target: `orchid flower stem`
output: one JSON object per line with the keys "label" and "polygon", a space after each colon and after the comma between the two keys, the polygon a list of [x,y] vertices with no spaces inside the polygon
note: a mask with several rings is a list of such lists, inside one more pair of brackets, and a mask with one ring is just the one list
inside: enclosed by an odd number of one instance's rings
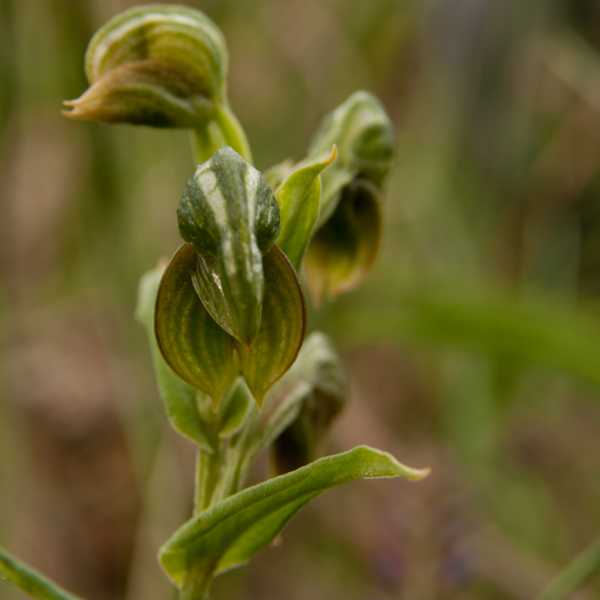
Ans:
{"label": "orchid flower stem", "polygon": [[194,511],[194,516],[205,510],[211,505],[214,492],[219,481],[221,453],[218,449],[212,454],[198,448],[196,463],[195,488]]}
{"label": "orchid flower stem", "polygon": [[226,106],[218,106],[215,110],[213,119],[191,131],[193,156],[196,162],[200,164],[210,159],[215,152],[224,146],[229,146],[250,163],[252,162],[251,150],[244,130],[234,113]]}
{"label": "orchid flower stem", "polygon": [[[255,423],[252,418],[243,431],[230,440],[223,440],[211,454],[198,448],[196,465],[195,488],[194,517],[229,496],[236,493],[242,487],[244,477],[241,469],[246,463],[249,450],[248,443],[248,432]],[[206,573],[196,574],[191,573],[184,585],[179,596],[180,600],[207,600],[209,596],[209,590],[211,577],[206,577]]]}
{"label": "orchid flower stem", "polygon": [[223,134],[227,144],[230,146],[247,161],[252,164],[253,161],[251,149],[245,132],[241,124],[233,112],[227,105],[217,107],[215,118]]}

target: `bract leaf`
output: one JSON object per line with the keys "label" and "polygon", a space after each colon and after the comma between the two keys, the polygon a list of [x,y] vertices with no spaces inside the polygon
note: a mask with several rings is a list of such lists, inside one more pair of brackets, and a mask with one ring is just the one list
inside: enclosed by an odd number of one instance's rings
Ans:
{"label": "bract leaf", "polygon": [[161,127],[196,127],[207,120],[214,107],[225,103],[225,82],[227,70],[227,50],[221,32],[204,14],[188,7],[171,5],[153,5],[129,9],[111,19],[93,36],[86,53],[86,74],[91,87],[79,99],[65,103],[68,109],[65,115],[77,119],[132,123]]}
{"label": "bract leaf", "polygon": [[218,404],[231,387],[239,372],[235,340],[224,331],[211,317],[204,307],[194,288],[191,275],[195,270],[198,257],[192,244],[183,244],[169,264],[162,278],[158,292],[156,305],[155,328],[157,342],[163,357],[169,365],[184,381],[207,394]]}
{"label": "bract leaf", "polygon": [[307,502],[327,489],[357,479],[402,477],[411,480],[420,480],[428,474],[427,470],[412,469],[401,464],[390,454],[364,446],[359,446],[349,451],[323,458],[297,470],[253,486],[225,499],[206,511],[196,516],[180,528],[160,550],[160,562],[171,579],[178,587],[182,587],[189,578],[196,578],[196,587],[207,589],[211,578],[229,570],[243,565],[259,550],[272,541],[285,525]]}
{"label": "bract leaf", "polygon": [[263,314],[260,330],[250,346],[239,344],[238,348],[243,375],[259,405],[270,388],[288,369],[293,363],[301,347],[304,336],[306,319],[304,299],[295,271],[281,250],[275,244],[264,257],[265,288]]}
{"label": "bract leaf", "polygon": [[382,223],[381,214],[381,202],[377,189],[365,180],[358,179],[345,188],[341,199],[333,215],[314,235],[304,260],[304,266],[307,283],[314,302],[318,305],[322,300],[353,288],[364,278],[376,258],[380,244]]}
{"label": "bract leaf", "polygon": [[154,327],[154,318],[156,299],[161,278],[165,267],[159,266],[145,274],[140,281],[136,317],[145,328],[148,336],[153,365],[160,395],[170,422],[176,431],[201,446],[203,450],[210,452],[214,450],[216,440],[199,413],[197,405],[197,390],[178,377],[167,364],[163,358],[157,344]]}
{"label": "bract leaf", "polygon": [[321,191],[320,173],[334,161],[338,153],[334,145],[329,153],[313,160],[306,161],[297,166],[292,173],[287,176],[277,190],[275,195],[279,206],[281,226],[277,243],[287,256],[294,267],[298,270],[314,229],[319,214]]}
{"label": "bract leaf", "polygon": [[178,209],[179,231],[185,240],[193,244],[199,255],[194,276],[194,285],[207,311],[222,328],[242,343],[249,344],[257,334],[261,323],[264,282],[262,256],[273,244],[279,232],[279,211],[273,193],[260,173],[230,148],[222,148],[210,160],[199,166],[187,185]]}

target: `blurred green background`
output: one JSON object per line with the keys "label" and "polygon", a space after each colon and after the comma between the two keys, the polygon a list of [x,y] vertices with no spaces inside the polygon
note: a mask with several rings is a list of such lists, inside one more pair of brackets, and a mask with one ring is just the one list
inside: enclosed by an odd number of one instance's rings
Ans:
{"label": "blurred green background", "polygon": [[[250,567],[218,580],[214,599],[266,600],[533,599],[568,562],[600,535],[600,8],[596,0],[246,0],[186,2],[203,10],[224,30],[230,48],[230,99],[249,135],[259,169],[289,157],[299,160],[320,117],[360,87],[378,94],[396,124],[398,153],[386,196],[384,240],[377,267],[362,287],[311,316],[311,325],[330,332],[342,352],[353,384],[351,402],[332,432],[328,452],[366,443],[387,449],[412,466],[432,466],[432,475],[423,483],[370,482],[327,493],[291,523],[278,547],[265,549]],[[124,0],[0,0],[0,542],[75,592],[93,600],[161,600],[172,596],[154,558],[159,544],[190,514],[192,449],[168,430],[154,385],[144,331],[133,319],[138,278],[179,244],[174,209],[193,166],[187,133],[75,123],[60,116],[61,102],[84,91],[83,54],[91,34],[112,15],[134,3]],[[571,598],[600,598],[599,576]],[[23,598],[3,586],[1,600]]]}

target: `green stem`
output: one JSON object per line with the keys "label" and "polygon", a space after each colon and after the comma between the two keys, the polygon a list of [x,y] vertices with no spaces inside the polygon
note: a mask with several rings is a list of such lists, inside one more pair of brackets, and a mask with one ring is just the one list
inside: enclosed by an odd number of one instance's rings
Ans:
{"label": "green stem", "polygon": [[600,569],[600,539],[592,544],[570,562],[551,582],[547,588],[543,591],[538,600],[562,600],[570,597],[577,590]]}
{"label": "green stem", "polygon": [[212,121],[199,128],[191,131],[192,149],[195,161],[199,164],[209,160],[214,153],[220,148],[227,144],[218,127],[214,121]]}
{"label": "green stem", "polygon": [[[251,452],[252,444],[248,444],[251,433],[255,433],[257,422],[257,410],[253,407],[241,431],[236,435],[223,439],[218,436],[222,415],[208,413],[203,416],[210,423],[218,443],[211,454],[198,448],[196,465],[195,482],[194,515],[197,515],[231,495],[239,491],[243,484],[244,472],[243,468],[247,462],[247,455]],[[203,564],[199,570],[188,571],[179,596],[179,600],[208,600],[215,565]]]}
{"label": "green stem", "polygon": [[234,113],[226,106],[217,106],[214,115],[214,119],[191,131],[192,137],[192,145],[194,157],[197,163],[202,163],[209,159],[216,151],[225,146],[229,146],[249,162],[252,162],[252,156],[248,140],[242,127]]}
{"label": "green stem", "polygon": [[200,449],[198,449],[196,463],[195,488],[194,511],[194,516],[207,509],[211,505],[214,492],[219,482],[221,466],[221,452],[217,449],[212,455]]}
{"label": "green stem", "polygon": [[[209,454],[199,449],[197,454],[195,485],[195,499],[194,516],[238,491],[242,484],[242,475],[241,470],[246,461],[248,426],[234,440],[222,441],[221,445],[213,454]],[[179,595],[179,600],[207,600],[212,579],[212,568],[204,566],[202,572],[190,572]]]}
{"label": "green stem", "polygon": [[[197,515],[210,507],[214,502],[217,489],[220,483],[223,457],[223,448],[217,448],[214,453],[210,454],[199,448],[197,452],[195,479],[194,514]],[[198,573],[190,571],[179,593],[179,600],[208,600],[212,576],[209,572]]]}
{"label": "green stem", "polygon": [[210,589],[212,582],[212,576],[209,571],[201,572],[192,571],[189,572],[179,596],[179,600],[208,600]]}
{"label": "green stem", "polygon": [[61,588],[55,583],[49,580],[34,570],[10,555],[7,551],[0,547],[0,581],[4,581],[15,586],[32,598],[43,600],[78,600],[78,597],[71,594]]}
{"label": "green stem", "polygon": [[233,148],[237,152],[246,160],[251,163],[253,162],[251,149],[247,137],[241,124],[231,109],[227,106],[218,106],[216,112],[216,120],[225,139],[227,144]]}

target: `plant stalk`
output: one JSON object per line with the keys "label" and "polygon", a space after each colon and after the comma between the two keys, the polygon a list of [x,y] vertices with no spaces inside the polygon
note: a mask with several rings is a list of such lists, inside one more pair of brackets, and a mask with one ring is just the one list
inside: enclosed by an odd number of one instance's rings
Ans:
{"label": "plant stalk", "polygon": [[572,594],[582,587],[596,572],[600,570],[600,539],[598,539],[576,557],[552,580],[547,588],[543,591],[537,600],[561,600],[570,598]]}
{"label": "plant stalk", "polygon": [[225,146],[229,146],[249,162],[252,162],[252,156],[249,144],[243,128],[231,110],[227,107],[218,106],[215,110],[214,119],[191,131],[194,160],[198,163],[202,163],[210,159],[215,152]]}
{"label": "plant stalk", "polygon": [[211,505],[214,492],[219,482],[221,466],[221,450],[217,449],[212,455],[199,448],[197,452],[195,480],[194,516],[205,510]]}

